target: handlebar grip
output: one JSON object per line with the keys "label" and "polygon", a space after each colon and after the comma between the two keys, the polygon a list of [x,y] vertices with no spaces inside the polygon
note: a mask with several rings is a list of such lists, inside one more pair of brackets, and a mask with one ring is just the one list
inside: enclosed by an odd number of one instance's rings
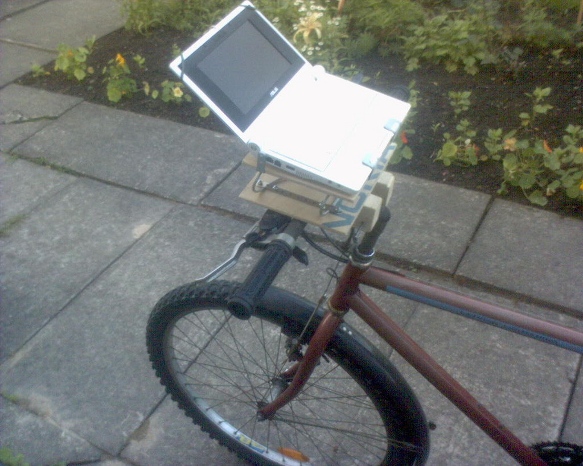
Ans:
{"label": "handlebar grip", "polygon": [[383,232],[391,217],[391,214],[389,208],[385,206],[381,209],[379,217],[375,225],[370,232],[365,234],[361,242],[356,249],[354,256],[362,261],[366,261],[374,252],[375,246],[380,236]]}
{"label": "handlebar grip", "polygon": [[263,296],[282,268],[292,255],[293,248],[283,240],[274,240],[267,248],[253,269],[247,277],[241,287],[237,289],[227,302],[227,309],[236,317],[240,319],[246,320],[250,318],[256,305]]}

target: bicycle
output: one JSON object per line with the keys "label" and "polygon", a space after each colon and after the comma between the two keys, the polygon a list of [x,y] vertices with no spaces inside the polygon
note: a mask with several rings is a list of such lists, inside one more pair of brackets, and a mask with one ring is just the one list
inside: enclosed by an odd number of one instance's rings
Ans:
{"label": "bicycle", "polygon": [[[328,237],[335,250],[331,252],[306,233],[305,223],[269,210],[235,247],[230,258],[203,278],[172,290],[161,299],[151,313],[147,328],[147,345],[152,365],[170,395],[196,424],[242,458],[260,465],[424,465],[429,453],[429,426],[416,395],[392,363],[342,318],[351,310],[521,465],[583,465],[583,446],[553,442],[541,443],[529,448],[505,427],[436,362],[361,290],[362,284],[583,354],[583,333],[490,304],[371,265],[377,241],[391,216],[384,207],[374,227],[360,236],[354,230],[342,244]],[[330,273],[337,281],[331,294],[315,304],[271,284],[285,263],[292,257],[307,265],[306,253],[296,245],[300,236],[320,252],[345,265],[341,273]],[[243,283],[216,280],[219,276],[236,264],[243,251],[250,247],[264,252]]]}

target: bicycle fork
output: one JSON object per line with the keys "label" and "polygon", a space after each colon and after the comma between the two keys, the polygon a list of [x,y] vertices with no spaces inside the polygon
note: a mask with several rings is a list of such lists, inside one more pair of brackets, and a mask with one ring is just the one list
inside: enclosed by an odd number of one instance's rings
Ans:
{"label": "bicycle fork", "polygon": [[258,411],[258,416],[264,420],[272,418],[277,411],[289,402],[299,393],[317,365],[327,346],[337,329],[342,322],[342,317],[338,315],[328,312],[322,320],[314,334],[303,357],[289,369],[280,374],[279,378],[287,380],[291,378],[291,381],[285,389],[269,403],[262,407]]}

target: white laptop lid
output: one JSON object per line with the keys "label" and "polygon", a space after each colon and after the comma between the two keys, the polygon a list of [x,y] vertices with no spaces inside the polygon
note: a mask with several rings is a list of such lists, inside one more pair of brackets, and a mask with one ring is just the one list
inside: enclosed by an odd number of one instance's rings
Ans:
{"label": "white laptop lid", "polygon": [[205,34],[171,63],[170,67],[227,125],[237,135],[246,142],[245,132],[257,117],[269,104],[275,96],[302,67],[310,65],[293,47],[255,8],[251,2],[244,2]]}

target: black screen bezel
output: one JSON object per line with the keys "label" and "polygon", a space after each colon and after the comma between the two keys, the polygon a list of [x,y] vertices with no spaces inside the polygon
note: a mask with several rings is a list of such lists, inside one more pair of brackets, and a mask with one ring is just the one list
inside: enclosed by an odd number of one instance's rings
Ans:
{"label": "black screen bezel", "polygon": [[179,66],[184,75],[188,77],[243,133],[270,102],[276,94],[270,90],[264,94],[250,110],[245,113],[199,68],[199,64],[221,44],[245,23],[249,22],[290,64],[287,70],[275,82],[273,88],[282,89],[287,82],[297,73],[300,68],[306,64],[306,60],[268,23],[258,13],[254,8],[246,7],[244,10],[200,47],[182,61]]}

